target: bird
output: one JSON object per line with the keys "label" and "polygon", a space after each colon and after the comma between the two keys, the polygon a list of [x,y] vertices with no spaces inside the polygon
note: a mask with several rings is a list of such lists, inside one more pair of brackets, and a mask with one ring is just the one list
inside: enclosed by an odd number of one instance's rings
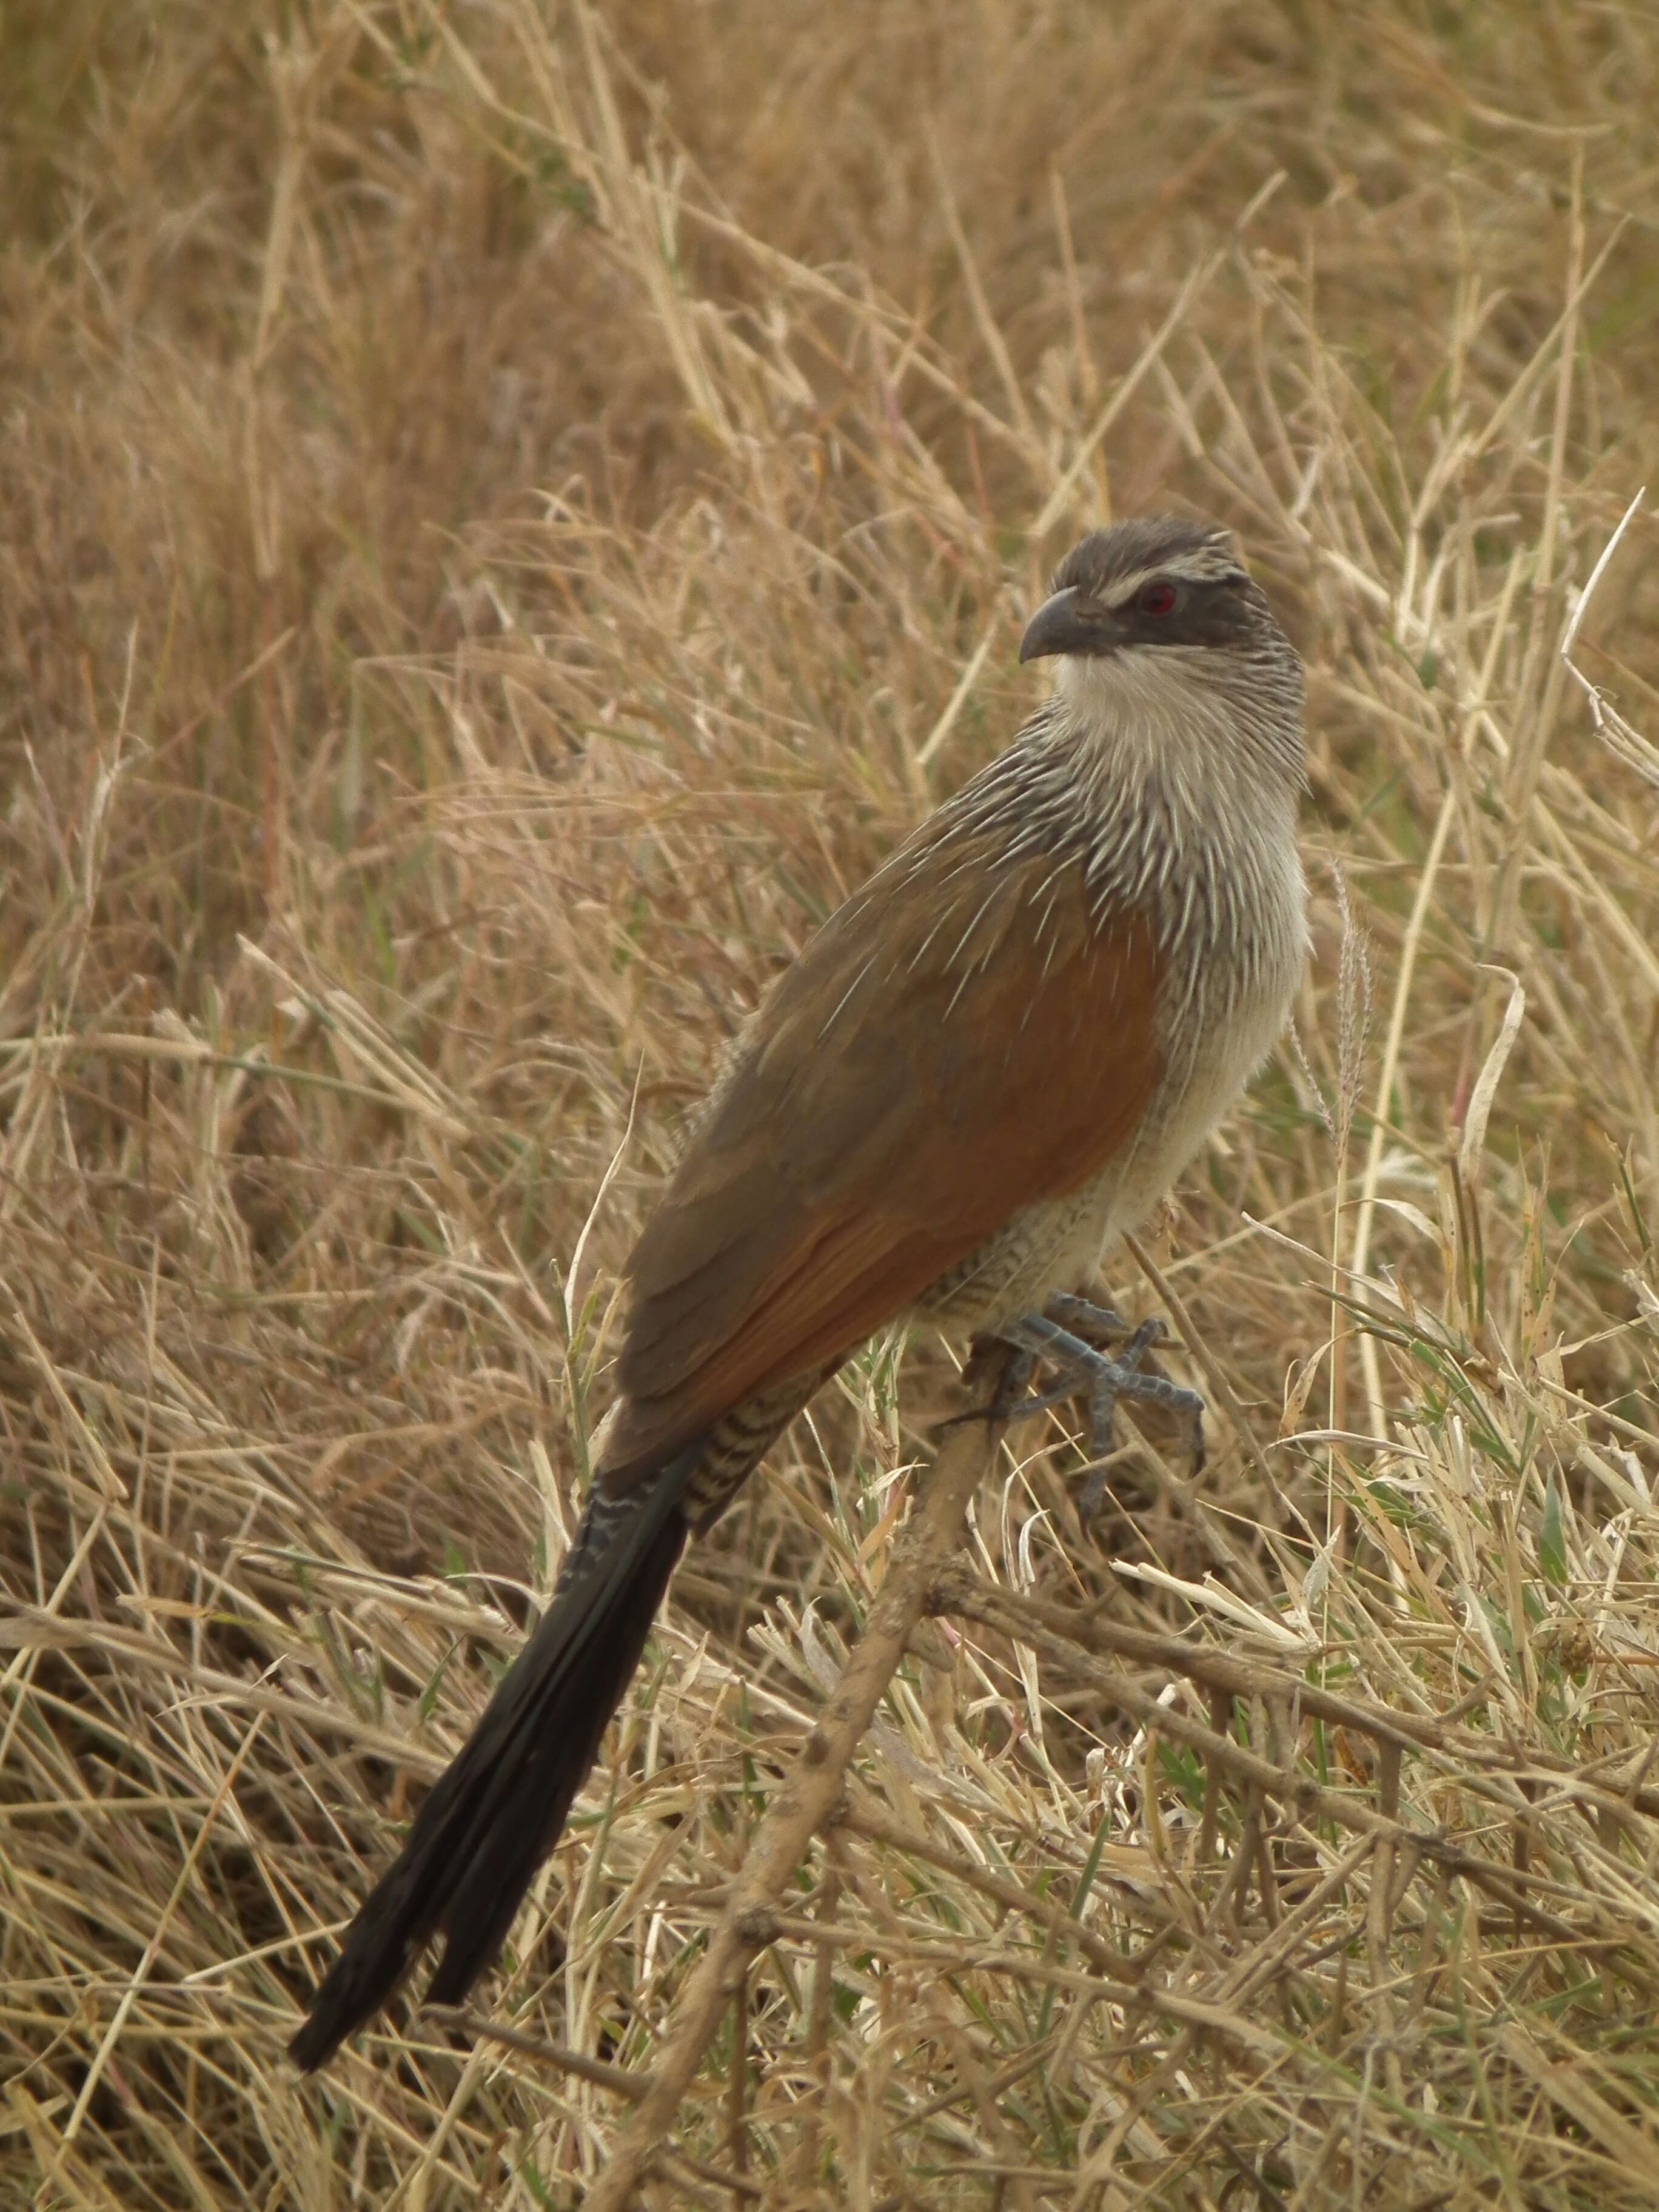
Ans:
{"label": "bird", "polygon": [[537,1868],[554,1847],[630,1680],[685,1542],[716,1522],[781,1431],[866,1340],[899,1318],[1011,1353],[1049,1363],[1109,1425],[1117,1396],[1154,1397],[1192,1417],[1202,1401],[1139,1365],[1154,1331],[1143,1326],[1115,1356],[1089,1340],[1117,1319],[1082,1296],[1109,1246],[1152,1212],[1282,1034],[1309,941],[1297,817],[1306,780],[1303,663],[1224,526],[1166,514],[1119,520],[1076,544],[1023,633],[1019,661],[1054,660],[1053,691],[1006,747],[918,826],[815,933],[735,1037],[626,1266],[627,1315],[580,1522],[545,1609],[465,1745],[423,1799],[399,1854],[362,1905],[289,2049],[301,2069],[314,2070],[386,2003],[434,1937],[444,1942],[425,2001],[458,2004],[497,1955]]}

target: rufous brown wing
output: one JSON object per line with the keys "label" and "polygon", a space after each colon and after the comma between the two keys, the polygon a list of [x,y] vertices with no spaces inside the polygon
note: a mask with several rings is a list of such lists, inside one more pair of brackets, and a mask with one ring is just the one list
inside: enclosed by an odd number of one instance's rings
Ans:
{"label": "rufous brown wing", "polygon": [[1134,911],[1096,911],[1082,856],[1040,850],[1015,863],[946,824],[946,834],[908,849],[896,882],[885,869],[826,926],[774,989],[640,1239],[629,1268],[633,1299],[618,1372],[623,1400],[605,1442],[604,1481],[617,1490],[743,1401],[790,1377],[827,1369],[969,1255],[1023,1206],[1082,1188],[1133,1133],[1159,1073],[1153,1011],[1159,963],[1151,926]]}

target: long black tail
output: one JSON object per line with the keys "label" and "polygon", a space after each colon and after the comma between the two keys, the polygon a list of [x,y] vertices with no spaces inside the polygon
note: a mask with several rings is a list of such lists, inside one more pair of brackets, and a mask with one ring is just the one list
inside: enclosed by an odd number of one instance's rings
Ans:
{"label": "long black tail", "polygon": [[447,1941],[426,1996],[430,2002],[459,2003],[497,1953],[538,1866],[554,1845],[636,1664],[687,1533],[678,1503],[697,1455],[696,1447],[617,1498],[605,1498],[597,1480],[547,1612],[493,1697],[473,1735],[425,1798],[400,1855],[363,1904],[289,2052],[304,2070],[315,2069],[391,1996],[427,1939],[441,1929]]}

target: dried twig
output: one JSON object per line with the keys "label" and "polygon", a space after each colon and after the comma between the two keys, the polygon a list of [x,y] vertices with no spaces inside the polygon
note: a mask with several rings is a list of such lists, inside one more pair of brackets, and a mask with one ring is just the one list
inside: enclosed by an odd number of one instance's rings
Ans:
{"label": "dried twig", "polygon": [[920,1494],[901,1547],[889,1567],[856,1647],[830,1701],[811,1729],[752,1840],[703,1958],[677,2004],[674,2021],[653,2066],[650,2082],[586,2201],[586,2212],[622,2212],[656,2147],[667,2133],[750,1960],[768,1942],[770,1917],[813,1837],[829,1818],[842,1790],[846,1772],[924,1613],[934,1580],[960,1539],[969,1500],[988,1468],[998,1433],[972,1421],[951,1431]]}

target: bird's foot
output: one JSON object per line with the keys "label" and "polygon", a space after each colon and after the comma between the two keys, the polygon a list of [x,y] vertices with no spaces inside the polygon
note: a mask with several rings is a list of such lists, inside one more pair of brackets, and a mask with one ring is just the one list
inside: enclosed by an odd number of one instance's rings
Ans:
{"label": "bird's foot", "polygon": [[[1098,1510],[1105,1494],[1106,1460],[1115,1448],[1115,1413],[1120,1397],[1157,1405],[1176,1414],[1186,1427],[1195,1474],[1203,1465],[1202,1398],[1195,1392],[1139,1369],[1140,1359],[1168,1334],[1161,1320],[1152,1318],[1131,1330],[1108,1310],[1091,1307],[1085,1300],[1051,1300],[1048,1312],[1027,1316],[999,1333],[1033,1361],[1039,1358],[1057,1371],[1059,1379],[1051,1388],[1020,1401],[1019,1413],[1033,1412],[1085,1395],[1090,1408],[1091,1447],[1095,1454],[1079,1510],[1086,1524]],[[1127,1339],[1115,1353],[1107,1354],[1050,1315],[1063,1305],[1073,1322],[1109,1322]]]}

